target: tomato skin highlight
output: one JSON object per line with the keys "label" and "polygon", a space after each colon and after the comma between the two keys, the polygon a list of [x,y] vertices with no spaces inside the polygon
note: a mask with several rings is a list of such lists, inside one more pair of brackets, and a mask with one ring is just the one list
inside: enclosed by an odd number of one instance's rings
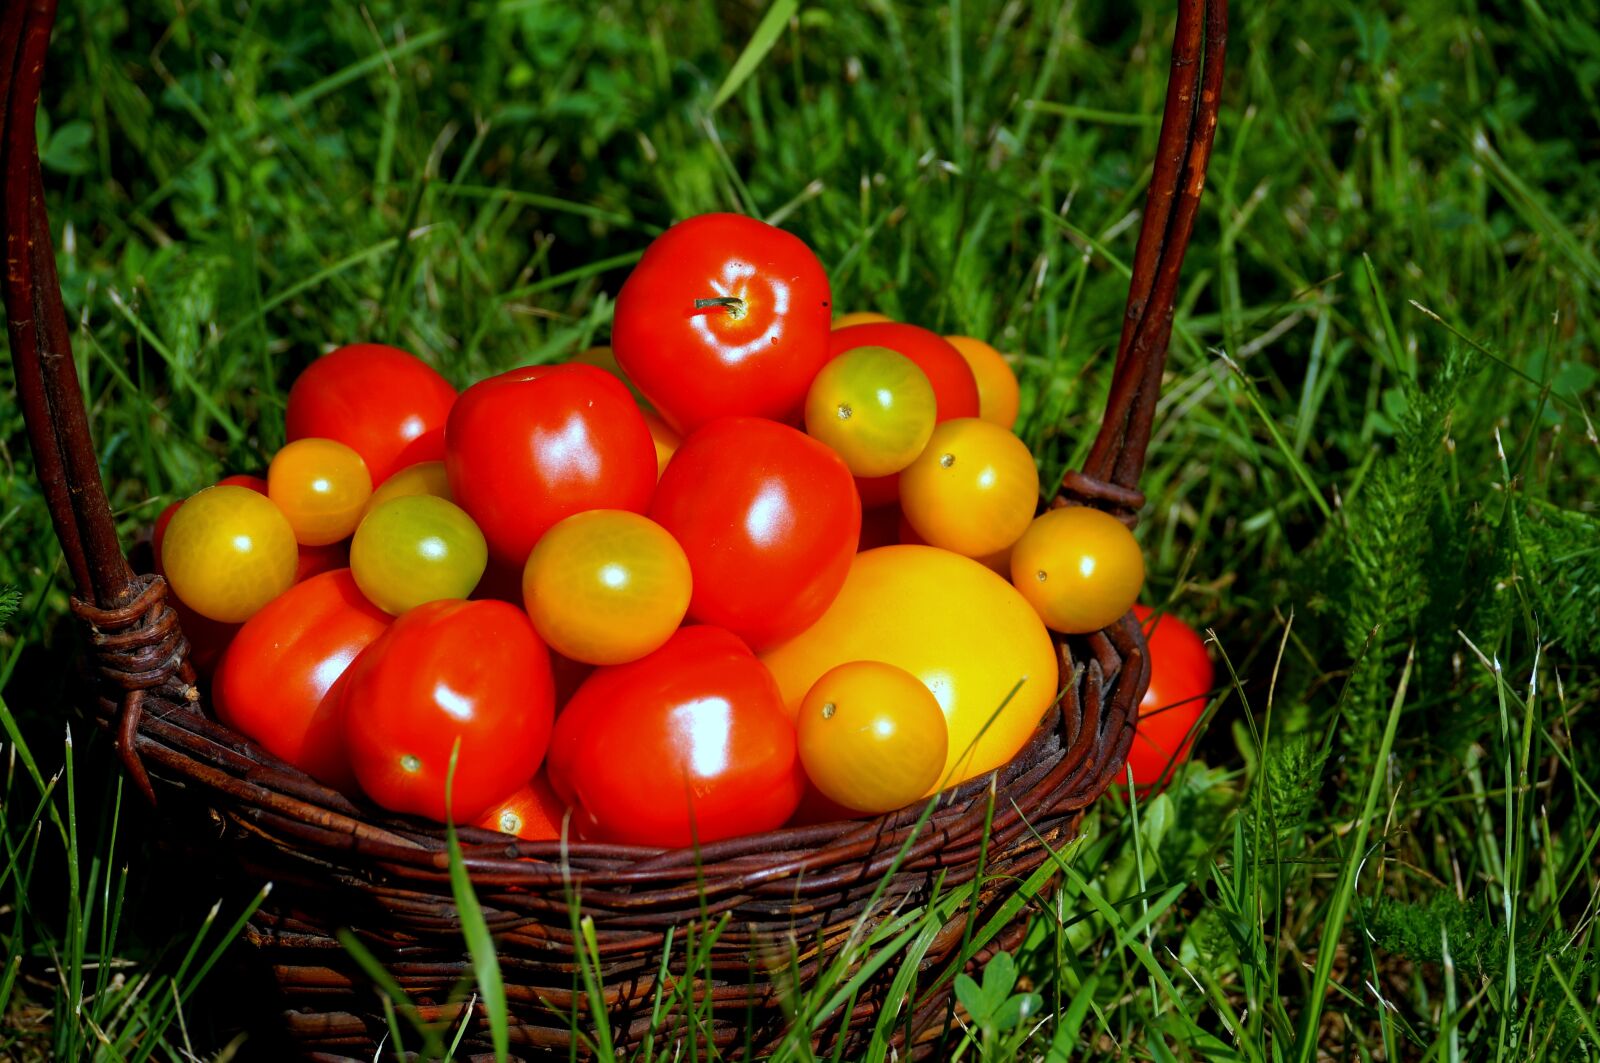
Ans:
{"label": "tomato skin highlight", "polygon": [[1005,580],[972,559],[927,546],[887,546],[856,555],[844,586],[828,612],[801,634],[761,654],[779,684],[789,713],[795,713],[818,678],[839,664],[861,660],[881,661],[902,668],[922,681],[939,702],[948,726],[947,758],[938,786],[951,785],[1005,764],[1027,743],[1057,695],[1057,654],[1048,632],[1027,601]]}
{"label": "tomato skin highlight", "polygon": [[1200,633],[1170,613],[1156,614],[1148,606],[1134,605],[1133,612],[1147,636],[1151,668],[1150,686],[1140,704],[1135,736],[1127,757],[1135,787],[1142,791],[1166,785],[1179,767],[1189,759],[1196,723],[1204,713],[1215,682],[1215,670]]}
{"label": "tomato skin highlight", "polygon": [[418,606],[399,618],[357,658],[347,674],[339,704],[340,719],[354,772],[363,792],[385,809],[442,820],[446,819],[446,784],[452,747],[461,740],[451,809],[457,822],[475,822],[491,805],[534,775],[545,753],[552,725],[554,692],[549,655],[524,612],[509,604],[493,601],[437,601]]}
{"label": "tomato skin highlight", "polygon": [[218,718],[279,758],[343,792],[356,791],[337,713],[337,685],[352,661],[388,627],[390,618],[364,598],[347,568],[321,574],[291,588],[254,615],[235,634],[215,673],[213,702]]}
{"label": "tomato skin highlight", "polygon": [[855,661],[836,666],[818,679],[802,700],[797,719],[797,737],[801,760],[812,784],[828,800],[853,811],[881,814],[907,806],[937,787],[947,756],[948,730],[939,703],[918,678],[893,665],[875,661]]}
{"label": "tomato skin highlight", "polygon": [[184,502],[171,518],[163,536],[160,566],[174,593],[195,612],[221,623],[241,623],[294,584],[299,550],[292,527],[280,510],[267,498],[247,488],[221,485],[203,490]]}
{"label": "tomato skin highlight", "polygon": [[774,829],[788,820],[798,806],[804,785],[794,733],[772,676],[737,637],[722,628],[700,626],[681,629],[661,649],[635,662],[596,670],[559,716],[551,743],[547,773],[556,792],[573,806],[573,821],[585,838],[654,847],[680,847]]}
{"label": "tomato skin highlight", "polygon": [[680,542],[692,568],[693,590],[688,615],[696,621],[727,628],[758,650],[801,631],[825,611],[843,583],[859,538],[862,509],[846,464],[827,447],[795,429],[756,417],[729,417],[712,422],[686,438],[663,474],[649,516]]}
{"label": "tomato skin highlight", "polygon": [[1146,575],[1141,551],[1130,530],[1109,514],[1089,507],[1071,506],[1050,510],[1036,518],[1012,548],[1011,575],[1014,584],[1052,630],[1070,634],[1090,633],[1111,625],[1133,607]]}
{"label": "tomato skin highlight", "polygon": [[[970,367],[957,349],[937,334],[914,325],[889,322],[854,325],[834,330],[829,336],[830,358],[859,347],[874,346],[886,348],[907,357],[926,375],[934,391],[936,403],[936,424],[955,418],[979,416],[980,407],[977,383]],[[858,485],[863,503],[868,507],[888,504],[898,500],[898,476],[859,478]]]}
{"label": "tomato skin highlight", "polygon": [[403,350],[378,344],[349,344],[321,357],[301,372],[289,391],[286,413],[287,440],[317,437],[333,439],[353,448],[364,460],[375,487],[399,469],[419,461],[437,460],[443,456],[443,427],[456,396],[455,389],[427,363]]}
{"label": "tomato skin highlight", "polygon": [[[615,355],[622,369],[669,425],[686,436],[718,416],[745,415],[788,421],[796,418],[811,380],[829,356],[831,297],[827,274],[808,245],[790,233],[743,215],[713,213],[687,219],[669,228],[649,246],[617,296],[612,334]],[[697,299],[739,299],[738,306],[696,306]]]}
{"label": "tomato skin highlight", "polygon": [[451,494],[484,533],[492,558],[520,570],[536,542],[553,524],[574,513],[599,508],[645,512],[656,485],[657,455],[648,428],[627,389],[616,377],[592,366],[570,364],[519,369],[473,384],[457,400],[446,429],[446,464]]}

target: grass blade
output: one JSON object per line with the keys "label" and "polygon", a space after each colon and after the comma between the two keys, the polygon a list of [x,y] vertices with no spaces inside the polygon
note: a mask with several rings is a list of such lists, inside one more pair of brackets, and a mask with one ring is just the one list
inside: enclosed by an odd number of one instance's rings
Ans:
{"label": "grass blade", "polygon": [[449,763],[446,794],[447,818],[446,827],[450,878],[453,896],[472,962],[479,993],[487,1014],[497,1063],[504,1063],[509,1054],[509,1024],[506,997],[493,939],[466,870],[450,807],[460,743],[458,739]]}
{"label": "grass blade", "polygon": [[748,43],[718,89],[710,106],[713,111],[717,109],[739,90],[754,72],[781,35],[783,30],[798,8],[798,0],[775,0],[762,19]]}

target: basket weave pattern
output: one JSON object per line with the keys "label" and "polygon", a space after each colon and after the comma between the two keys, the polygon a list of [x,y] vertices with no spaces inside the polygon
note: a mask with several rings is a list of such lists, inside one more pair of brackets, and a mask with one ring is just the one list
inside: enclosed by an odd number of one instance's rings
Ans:
{"label": "basket weave pattern", "polygon": [[[1050,850],[1073,838],[1084,811],[1121,772],[1149,672],[1142,633],[1129,615],[1103,632],[1059,641],[1063,695],[1025,749],[1005,767],[946,792],[925,822],[919,807],[868,820],[786,829],[674,852],[587,843],[525,842],[477,829],[460,830],[464,859],[496,940],[511,1009],[513,1049],[528,1055],[550,1048],[566,1059],[573,1021],[593,1022],[576,973],[571,906],[593,920],[613,1042],[634,1045],[646,1034],[667,936],[727,920],[691,992],[714,1003],[706,1035],[722,1046],[768,1046],[785,1034],[787,990],[805,987],[862,929],[936,896],[962,898],[918,961],[922,974],[895,1036],[906,1054],[925,1055],[949,1016],[950,970],[974,928],[1004,924],[974,960],[1021,941],[1031,897],[1049,874]],[[182,837],[249,879],[275,885],[246,932],[281,989],[282,1023],[309,1057],[372,1059],[385,1025],[380,1003],[332,933],[350,927],[430,1018],[450,1018],[463,1006],[448,999],[471,970],[452,901],[443,828],[358,805],[269,755],[207,715],[163,581],[131,570],[115,534],[74,366],[44,206],[34,120],[56,0],[14,0],[0,16],[1,210],[8,259],[3,291],[13,359],[36,467],[76,590],[74,609],[89,646],[98,718],[115,732],[117,751],[131,779]],[[1054,504],[1097,505],[1131,524],[1144,501],[1137,489],[1169,340],[1179,271],[1195,218],[1217,118],[1226,27],[1226,0],[1180,0],[1168,96],[1104,422],[1083,469],[1067,474]],[[870,1032],[898,965],[891,962],[814,1035],[825,1050],[844,1037],[846,1059]],[[469,1050],[485,1050],[489,1035],[479,1016],[466,1036]],[[668,979],[687,977],[679,946]]]}

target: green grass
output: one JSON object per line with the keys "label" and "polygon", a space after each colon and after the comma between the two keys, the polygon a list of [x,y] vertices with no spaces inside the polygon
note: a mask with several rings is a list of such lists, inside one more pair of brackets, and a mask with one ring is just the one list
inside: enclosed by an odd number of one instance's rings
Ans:
{"label": "green grass", "polygon": [[[1595,1059],[1600,812],[1600,459],[1596,303],[1600,296],[1600,4],[1347,0],[1310,5],[1236,5],[1225,111],[1193,245],[1146,479],[1147,598],[1214,632],[1229,675],[1193,764],[1171,791],[1137,806],[1108,796],[1089,817],[1015,965],[962,988],[988,1017],[949,1043],[962,1059]],[[44,90],[46,182],[76,350],[115,510],[129,540],[169,501],[233,471],[258,471],[280,441],[283,394],[296,371],[333,344],[372,338],[416,350],[458,383],[511,364],[557,359],[607,335],[612,295],[650,235],[691,212],[730,208],[778,219],[811,242],[830,270],[840,309],[876,309],[1018,352],[1025,393],[1021,431],[1051,476],[1084,457],[1103,399],[1164,86],[1172,5],[970,0],[779,5],[612,3],[604,20],[563,3],[160,4],[64,4]],[[237,996],[225,932],[255,899],[179,888],[149,814],[122,799],[108,742],[68,709],[67,582],[29,462],[19,410],[0,403],[0,581],[22,595],[0,632],[5,757],[0,1055],[174,1059],[229,1051],[237,1017],[192,1002]],[[909,912],[860,956],[924,947],[928,913]],[[1031,992],[1043,1010],[1008,1027],[999,1012]],[[842,969],[807,1014],[850,999]]]}

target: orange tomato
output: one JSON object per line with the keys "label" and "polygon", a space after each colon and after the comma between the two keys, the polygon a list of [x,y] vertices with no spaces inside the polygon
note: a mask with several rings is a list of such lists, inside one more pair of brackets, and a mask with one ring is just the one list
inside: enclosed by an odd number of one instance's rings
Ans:
{"label": "orange tomato", "polygon": [[161,567],[174,592],[190,609],[210,619],[227,623],[241,623],[294,584],[298,562],[298,549],[290,522],[272,501],[247,487],[218,485],[193,495],[172,515],[162,540]]}
{"label": "orange tomato", "polygon": [[477,821],[476,826],[514,836],[529,841],[559,840],[567,810],[541,771],[534,779],[495,804]]}
{"label": "orange tomato", "polygon": [[1047,631],[1027,601],[999,576],[970,559],[929,546],[887,546],[855,555],[846,583],[826,613],[807,630],[761,655],[777,680],[787,710],[796,715],[806,694],[821,676],[840,664],[864,659],[890,663],[916,676],[937,699],[949,729],[946,762],[936,787],[947,786],[1003,765],[1026,744],[1057,694],[1057,656]]}
{"label": "orange tomato", "polygon": [[831,328],[836,330],[860,324],[877,323],[892,323],[894,319],[881,313],[869,311],[856,311],[843,314],[833,320]]}
{"label": "orange tomato", "polygon": [[658,469],[658,479],[682,441],[682,437],[654,412],[641,407],[641,411],[655,447]]}
{"label": "orange tomato", "polygon": [[551,528],[533,548],[523,574],[524,603],[541,637],[559,654],[592,665],[616,665],[636,660],[661,647],[679,626],[688,607],[692,588],[690,564],[681,546],[664,528],[643,516],[622,510],[591,510],[568,517]]}
{"label": "orange tomato", "polygon": [[330,439],[306,438],[287,443],[274,457],[268,471],[268,495],[288,519],[298,541],[304,545],[319,546],[334,543],[353,534],[373,492],[371,477],[360,454],[345,444]]}
{"label": "orange tomato", "polygon": [[894,665],[873,661],[856,661],[836,666],[817,680],[803,700],[797,719],[798,749],[806,774],[821,794],[848,809],[871,813],[891,812],[918,800],[937,786],[947,757],[948,731],[938,702],[918,678]]}
{"label": "orange tomato", "polygon": [[1088,633],[1104,628],[1125,614],[1135,603],[1145,575],[1142,553],[1130,530],[1104,511],[1077,506],[1051,510],[1035,519],[1013,548],[1011,567],[1012,581],[1050,628],[1065,633]]}
{"label": "orange tomato", "polygon": [[1038,506],[1039,486],[1037,467],[1025,444],[1007,430],[979,418],[960,418],[938,425],[923,452],[900,475],[901,508],[910,524],[928,544],[973,557],[987,556],[1010,547],[1027,529]]}
{"label": "orange tomato", "polygon": [[365,507],[365,512],[369,513],[379,505],[394,498],[421,495],[429,495],[453,502],[443,461],[428,461],[414,464],[397,471],[375,488]]}
{"label": "orange tomato", "polygon": [[973,372],[979,390],[980,418],[1010,430],[1014,426],[1020,407],[1020,390],[1017,378],[1004,356],[987,342],[968,336],[947,336],[944,338],[959,351]]}

